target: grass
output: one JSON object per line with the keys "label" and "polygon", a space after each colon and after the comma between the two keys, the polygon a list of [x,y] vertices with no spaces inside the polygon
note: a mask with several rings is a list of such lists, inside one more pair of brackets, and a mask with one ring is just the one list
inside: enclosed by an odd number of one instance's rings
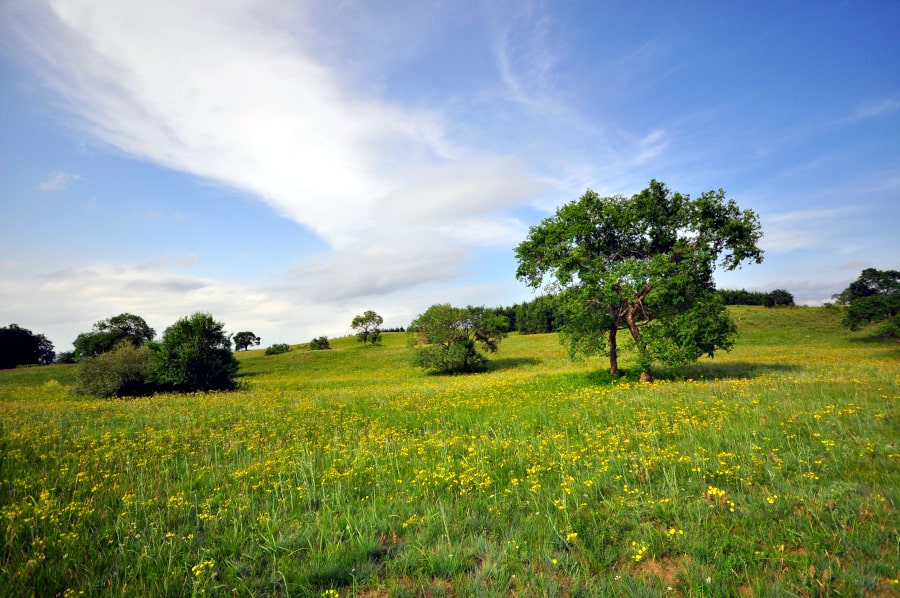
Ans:
{"label": "grass", "polygon": [[817,308],[734,308],[733,313],[743,333],[734,351],[686,368],[660,370],[652,386],[604,375],[602,359],[571,363],[553,335],[510,336],[481,375],[440,377],[412,368],[403,334],[386,334],[384,347],[361,347],[351,338],[332,341],[332,351],[241,352],[242,389],[238,392],[101,401],[71,394],[72,365],[0,371],[0,507],[3,541],[0,551],[0,585],[5,596],[287,595],[294,596],[892,596],[900,591],[900,350],[839,328],[840,312]]}

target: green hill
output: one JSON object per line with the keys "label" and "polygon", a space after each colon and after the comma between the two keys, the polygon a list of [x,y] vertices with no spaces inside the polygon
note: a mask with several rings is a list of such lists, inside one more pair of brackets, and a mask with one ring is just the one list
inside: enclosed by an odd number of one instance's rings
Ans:
{"label": "green hill", "polygon": [[4,538],[0,551],[0,585],[7,596],[183,595],[408,596],[894,595],[900,587],[900,407],[900,353],[897,346],[841,329],[839,311],[819,308],[733,308],[742,335],[733,351],[685,368],[660,370],[655,384],[639,384],[630,376],[613,380],[603,373],[603,359],[569,362],[555,335],[509,336],[481,375],[432,376],[412,366],[404,334],[385,334],[382,347],[362,347],[352,338],[331,340],[332,349],[265,356],[263,350],[239,353],[241,391],[103,401],[72,395],[73,365],[0,371],[0,501]]}

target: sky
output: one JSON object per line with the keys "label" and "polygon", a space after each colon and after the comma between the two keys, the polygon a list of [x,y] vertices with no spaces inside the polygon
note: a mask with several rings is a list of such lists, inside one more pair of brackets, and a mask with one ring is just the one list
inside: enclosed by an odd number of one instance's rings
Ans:
{"label": "sky", "polygon": [[404,326],[433,304],[505,306],[532,299],[536,293],[516,279],[514,249],[541,220],[590,188],[602,195],[638,193],[654,178],[691,197],[717,188],[760,217],[766,261],[715,275],[719,288],[791,291],[798,303],[819,306],[867,268],[900,269],[900,4],[894,1],[696,2],[586,1],[426,2],[243,0],[0,0],[0,325],[15,323],[48,337],[61,352],[96,322],[127,311],[141,316],[158,332],[192,312],[209,312],[232,333],[250,329],[262,338],[262,346],[350,334],[352,317],[371,309],[383,315],[385,327]]}

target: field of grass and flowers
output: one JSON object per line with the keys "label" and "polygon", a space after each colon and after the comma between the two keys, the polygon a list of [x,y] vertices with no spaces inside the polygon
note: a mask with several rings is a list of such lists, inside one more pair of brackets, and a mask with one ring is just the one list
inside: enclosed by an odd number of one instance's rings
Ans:
{"label": "field of grass and flowers", "polygon": [[332,341],[332,351],[295,350],[270,357],[260,351],[241,353],[241,391],[195,395],[164,395],[130,400],[101,400],[73,395],[74,365],[0,371],[0,595],[9,596],[277,595],[282,596],[891,596],[900,593],[900,356],[897,344],[878,342],[840,328],[840,312],[818,308],[733,308],[742,335],[734,351],[687,368],[661,371],[651,386],[602,374],[603,359],[569,362],[555,335],[509,336],[482,375],[440,377],[413,368],[403,334],[385,334],[383,347],[361,347],[351,338]]}

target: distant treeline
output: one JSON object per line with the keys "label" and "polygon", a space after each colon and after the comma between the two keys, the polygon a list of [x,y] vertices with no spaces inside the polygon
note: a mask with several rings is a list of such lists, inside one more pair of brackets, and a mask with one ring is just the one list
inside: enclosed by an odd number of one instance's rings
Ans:
{"label": "distant treeline", "polygon": [[[506,307],[494,307],[493,311],[508,318],[510,331],[516,331],[522,334],[536,334],[558,332],[565,322],[565,315],[557,295],[544,295],[527,302]],[[727,305],[744,305],[774,307],[794,305],[793,294],[780,288],[770,292],[722,289],[717,291]]]}
{"label": "distant treeline", "polygon": [[722,289],[717,291],[723,299],[726,305],[752,305],[769,307],[790,306],[794,305],[794,298],[791,293],[783,289],[777,289],[770,292]]}

